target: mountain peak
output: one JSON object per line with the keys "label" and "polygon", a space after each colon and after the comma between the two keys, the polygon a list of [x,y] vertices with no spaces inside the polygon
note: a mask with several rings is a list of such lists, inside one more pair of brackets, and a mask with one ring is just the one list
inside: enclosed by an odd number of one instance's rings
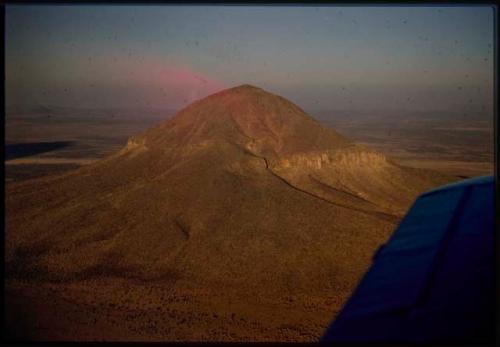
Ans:
{"label": "mountain peak", "polygon": [[[432,173],[396,165],[382,155],[356,145],[315,120],[290,101],[254,86],[242,85],[213,95],[193,103],[165,122],[129,140],[127,147],[114,155],[65,174],[8,186],[6,209],[5,271],[9,278],[63,284],[84,281],[104,286],[103,299],[115,284],[135,288],[139,282],[147,284],[148,293],[154,288],[165,288],[155,292],[168,298],[191,293],[199,295],[173,304],[196,320],[204,315],[195,312],[198,307],[208,307],[223,286],[223,303],[229,298],[235,302],[249,293],[268,302],[285,303],[284,312],[290,312],[289,298],[294,298],[295,307],[308,307],[311,296],[319,298],[332,290],[352,287],[379,243],[384,242],[397,221],[418,194],[439,182]],[[231,308],[219,317],[229,317],[235,311]],[[137,310],[146,310],[139,299]],[[125,306],[134,301],[127,294]]]}
{"label": "mountain peak", "polygon": [[163,124],[147,132],[143,138],[151,145],[146,147],[159,146],[165,148],[167,139],[170,147],[181,143],[193,145],[201,143],[228,141],[243,147],[253,146],[261,154],[265,153],[275,158],[294,153],[315,150],[321,150],[344,147],[353,143],[337,133],[332,129],[325,127],[292,102],[278,95],[268,92],[261,88],[247,84],[243,84],[208,96],[189,105]]}
{"label": "mountain peak", "polygon": [[264,89],[248,84],[244,84],[228,89],[231,90],[262,90]]}
{"label": "mountain peak", "polygon": [[211,95],[206,98],[213,98],[219,96],[226,96],[231,95],[235,96],[239,95],[240,96],[245,95],[243,96],[249,97],[253,95],[258,96],[256,95],[263,96],[261,95],[277,96],[259,87],[253,85],[247,84],[243,84],[225,89],[217,93]]}

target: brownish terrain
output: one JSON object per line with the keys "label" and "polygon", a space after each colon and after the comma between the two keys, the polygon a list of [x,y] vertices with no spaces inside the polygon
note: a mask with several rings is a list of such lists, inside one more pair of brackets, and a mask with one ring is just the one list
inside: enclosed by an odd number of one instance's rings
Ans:
{"label": "brownish terrain", "polygon": [[315,116],[344,135],[360,143],[366,144],[372,148],[389,156],[401,164],[412,167],[430,169],[462,179],[482,175],[493,175],[494,169],[494,117],[486,112],[473,112],[429,111],[425,112],[379,111],[366,112],[334,111],[318,112]]}
{"label": "brownish terrain", "polygon": [[241,341],[313,341],[318,339],[366,270],[377,247],[386,240],[418,194],[456,178],[433,171],[403,166],[381,153],[354,142],[316,121],[291,102],[256,87],[244,85],[217,93],[190,105],[166,121],[130,138],[126,146],[116,153],[74,170],[37,179],[8,183],[6,195],[6,327],[13,337],[38,340]]}

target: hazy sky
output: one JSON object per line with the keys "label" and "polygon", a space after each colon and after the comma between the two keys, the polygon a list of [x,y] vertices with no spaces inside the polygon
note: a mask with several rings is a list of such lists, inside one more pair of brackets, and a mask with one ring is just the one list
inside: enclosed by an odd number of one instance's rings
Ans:
{"label": "hazy sky", "polygon": [[290,99],[306,109],[460,109],[465,104],[478,109],[491,108],[493,91],[494,13],[492,7],[400,7],[202,6],[20,6],[6,7],[6,105],[49,105],[95,107],[137,107],[176,108],[220,89],[246,83],[262,87]]}

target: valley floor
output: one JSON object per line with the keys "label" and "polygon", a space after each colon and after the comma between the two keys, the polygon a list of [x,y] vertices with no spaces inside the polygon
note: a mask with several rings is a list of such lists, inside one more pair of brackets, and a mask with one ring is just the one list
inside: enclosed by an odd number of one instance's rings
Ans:
{"label": "valley floor", "polygon": [[26,283],[11,280],[6,283],[5,294],[5,315],[6,329],[9,339],[25,341],[204,341],[291,341],[302,342],[318,340],[335,315],[335,311],[348,296],[348,292],[318,297],[313,296],[270,298],[258,293],[237,293],[223,290],[210,291],[199,288],[185,288],[181,290],[167,285],[134,282],[116,279],[112,280],[95,280],[68,284]]}

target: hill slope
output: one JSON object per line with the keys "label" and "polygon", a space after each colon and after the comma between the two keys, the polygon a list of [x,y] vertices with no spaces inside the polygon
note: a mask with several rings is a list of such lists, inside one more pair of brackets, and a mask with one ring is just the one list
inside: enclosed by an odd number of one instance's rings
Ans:
{"label": "hill slope", "polygon": [[126,147],[115,155],[67,174],[8,186],[6,205],[7,210],[6,261],[7,276],[62,282],[100,278],[118,278],[163,283],[180,288],[185,287],[240,293],[253,293],[277,300],[285,295],[309,297],[338,293],[344,299],[369,263],[373,250],[386,239],[417,194],[429,188],[446,182],[447,178],[428,171],[401,167],[380,153],[354,143],[316,121],[291,102],[256,87],[244,85],[217,93],[188,106],[171,119],[130,139]]}

